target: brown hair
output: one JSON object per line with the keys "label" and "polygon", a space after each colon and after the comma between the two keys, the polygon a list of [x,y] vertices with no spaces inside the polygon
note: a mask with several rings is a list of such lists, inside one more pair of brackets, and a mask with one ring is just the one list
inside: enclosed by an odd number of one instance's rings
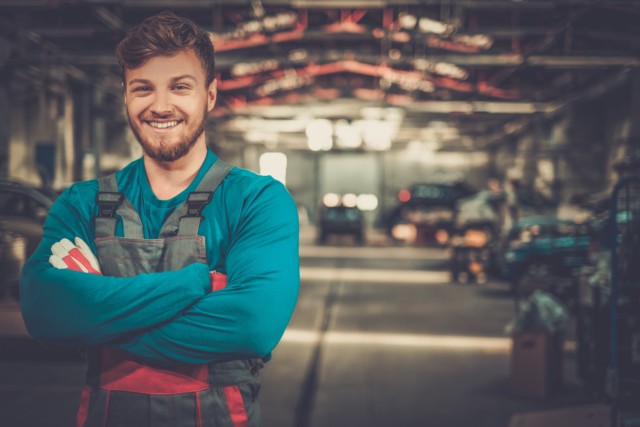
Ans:
{"label": "brown hair", "polygon": [[214,48],[208,33],[186,18],[177,16],[173,12],[165,11],[147,18],[130,30],[122,41],[117,45],[116,52],[122,71],[123,81],[125,69],[134,69],[141,66],[150,59],[157,56],[171,56],[185,49],[192,49],[201,62],[206,78],[206,87],[215,79],[215,67]]}

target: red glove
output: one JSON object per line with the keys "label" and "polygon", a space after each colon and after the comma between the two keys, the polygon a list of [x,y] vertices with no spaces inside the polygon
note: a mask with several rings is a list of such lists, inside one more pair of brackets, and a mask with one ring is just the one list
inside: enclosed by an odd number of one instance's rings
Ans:
{"label": "red glove", "polygon": [[53,244],[51,248],[51,254],[49,261],[51,265],[59,269],[68,269],[76,271],[102,275],[98,261],[94,254],[85,242],[82,239],[75,237],[75,245],[69,240],[65,238],[60,241]]}

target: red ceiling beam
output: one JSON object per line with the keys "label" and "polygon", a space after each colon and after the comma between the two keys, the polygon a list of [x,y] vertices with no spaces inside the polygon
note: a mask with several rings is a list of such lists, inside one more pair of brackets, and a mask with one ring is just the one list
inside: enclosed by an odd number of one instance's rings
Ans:
{"label": "red ceiling beam", "polygon": [[[471,93],[475,92],[502,99],[517,99],[519,94],[515,91],[500,89],[482,81],[477,84],[462,82],[451,78],[424,76],[420,71],[406,71],[394,69],[385,65],[373,65],[351,60],[343,60],[325,64],[311,64],[303,68],[289,71],[300,77],[314,77],[342,73],[344,72],[380,78],[398,77],[414,81],[424,81],[429,82],[438,87],[465,93]],[[264,77],[250,76],[236,79],[219,81],[218,88],[221,92],[245,88],[272,80],[282,78],[286,71],[280,70]]]}

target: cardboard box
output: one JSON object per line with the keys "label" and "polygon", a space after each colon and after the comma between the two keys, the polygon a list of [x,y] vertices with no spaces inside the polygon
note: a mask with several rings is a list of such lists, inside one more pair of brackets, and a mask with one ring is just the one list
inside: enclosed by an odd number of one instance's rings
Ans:
{"label": "cardboard box", "polygon": [[563,337],[559,334],[552,335],[546,332],[518,332],[512,336],[511,363],[511,390],[514,395],[522,397],[539,398],[546,398],[559,389],[562,384],[563,371],[562,367],[563,357],[562,345]]}

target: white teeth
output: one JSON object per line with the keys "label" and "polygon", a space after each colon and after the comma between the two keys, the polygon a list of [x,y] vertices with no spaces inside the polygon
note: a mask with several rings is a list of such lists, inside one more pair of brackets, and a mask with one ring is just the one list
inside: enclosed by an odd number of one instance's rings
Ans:
{"label": "white teeth", "polygon": [[178,125],[178,121],[173,121],[169,122],[148,122],[150,126],[160,129],[163,129],[176,126]]}

